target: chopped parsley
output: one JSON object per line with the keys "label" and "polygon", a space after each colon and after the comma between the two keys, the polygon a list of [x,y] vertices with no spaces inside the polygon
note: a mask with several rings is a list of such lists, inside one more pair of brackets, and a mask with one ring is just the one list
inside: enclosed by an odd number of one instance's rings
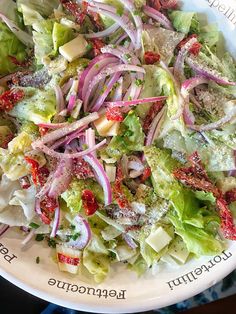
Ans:
{"label": "chopped parsley", "polygon": [[40,226],[37,224],[33,222],[29,224],[29,227],[35,229],[39,228]]}
{"label": "chopped parsley", "polygon": [[48,239],[48,246],[54,248],[56,248],[56,241],[52,239]]}
{"label": "chopped parsley", "polygon": [[135,84],[139,87],[143,85],[144,83],[144,81],[140,79],[136,79],[135,82]]}
{"label": "chopped parsley", "polygon": [[39,242],[44,240],[45,236],[44,234],[37,234],[35,238],[35,240]]}
{"label": "chopped parsley", "polygon": [[40,256],[36,257],[36,263],[39,264],[40,262],[40,257],[38,257]]}

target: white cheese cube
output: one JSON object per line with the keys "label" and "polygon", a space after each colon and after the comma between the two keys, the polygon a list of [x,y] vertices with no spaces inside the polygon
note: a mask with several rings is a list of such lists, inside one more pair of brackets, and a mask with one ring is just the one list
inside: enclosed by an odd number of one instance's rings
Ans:
{"label": "white cheese cube", "polygon": [[106,132],[106,136],[117,136],[119,131],[120,123],[121,122],[113,122],[113,124],[111,128]]}
{"label": "white cheese cube", "polygon": [[155,231],[150,234],[146,240],[147,245],[148,244],[157,252],[161,251],[164,247],[168,245],[172,239],[168,233],[161,227],[158,227]]}
{"label": "white cheese cube", "polygon": [[114,122],[112,121],[107,120],[106,115],[102,115],[101,117],[94,122],[94,124],[99,134],[99,135],[103,136],[107,136],[106,135],[109,129],[113,126]]}
{"label": "white cheese cube", "polygon": [[71,62],[84,55],[87,51],[87,46],[88,44],[84,37],[82,35],[78,35],[76,38],[71,41],[60,47],[59,46],[59,50],[60,54],[70,62]]}
{"label": "white cheese cube", "polygon": [[110,182],[115,182],[116,176],[116,166],[108,165],[106,163],[105,168],[105,170]]}
{"label": "white cheese cube", "polygon": [[178,237],[178,238],[175,239],[171,245],[168,251],[168,254],[174,258],[179,262],[183,264],[185,263],[189,255],[189,251],[188,251],[186,246],[182,239]]}

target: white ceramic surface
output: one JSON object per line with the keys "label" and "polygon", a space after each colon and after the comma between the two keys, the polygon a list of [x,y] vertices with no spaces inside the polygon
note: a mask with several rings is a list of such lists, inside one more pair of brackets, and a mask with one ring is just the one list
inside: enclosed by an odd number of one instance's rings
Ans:
{"label": "white ceramic surface", "polygon": [[[9,230],[0,240],[0,274],[17,286],[43,299],[71,308],[100,313],[127,313],[160,308],[188,298],[202,291],[216,283],[236,268],[236,242],[230,242],[228,248],[221,256],[207,257],[192,261],[177,269],[164,269],[154,278],[150,273],[141,278],[121,267],[114,269],[107,281],[100,285],[95,285],[64,273],[59,272],[56,265],[50,257],[50,249],[40,243],[34,242],[28,247],[22,250],[19,235],[13,230]],[[201,12],[208,16],[209,22],[216,22],[224,34],[229,48],[236,57],[236,0],[211,0],[184,0],[184,10]],[[35,258],[40,255],[40,264],[36,264]]]}

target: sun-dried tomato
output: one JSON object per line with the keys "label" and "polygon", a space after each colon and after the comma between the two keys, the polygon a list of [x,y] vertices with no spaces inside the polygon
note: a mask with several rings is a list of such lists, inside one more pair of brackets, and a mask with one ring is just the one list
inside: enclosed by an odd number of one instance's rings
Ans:
{"label": "sun-dried tomato", "polygon": [[126,209],[130,208],[130,206],[129,201],[128,201],[126,196],[123,191],[122,187],[123,175],[121,165],[118,165],[117,170],[116,179],[113,188],[113,194],[116,201],[118,205],[121,209]]}
{"label": "sun-dried tomato", "polygon": [[56,199],[52,198],[47,195],[46,195],[42,201],[41,200],[40,206],[43,211],[43,212],[50,213],[54,213],[55,209],[58,207],[58,203]]}
{"label": "sun-dried tomato", "polygon": [[160,112],[164,105],[164,103],[163,101],[159,101],[155,103],[151,106],[151,107],[146,117],[145,118],[143,126],[143,129],[146,134],[149,130],[151,124],[156,115]]}
{"label": "sun-dried tomato", "polygon": [[22,189],[27,189],[31,187],[31,185],[28,177],[26,176],[22,177],[19,179],[20,184]]}
{"label": "sun-dried tomato", "polygon": [[58,258],[58,261],[61,263],[67,264],[75,266],[78,266],[80,262],[80,259],[76,257],[75,259],[75,257],[71,257],[60,253],[57,254]]}
{"label": "sun-dried tomato", "polygon": [[166,10],[172,9],[176,9],[178,8],[179,0],[160,0],[161,8],[162,9],[168,9]]}
{"label": "sun-dried tomato", "polygon": [[9,111],[13,109],[14,105],[15,105],[24,98],[24,91],[20,89],[11,89],[13,90],[9,90],[0,95],[0,110]]}
{"label": "sun-dried tomato", "polygon": [[217,207],[219,210],[220,217],[221,219],[221,228],[225,238],[232,240],[236,240],[236,227],[234,223],[234,219],[232,214],[228,206],[227,207],[227,202],[223,198],[219,198],[218,200],[217,198]]}
{"label": "sun-dried tomato", "polygon": [[86,215],[89,216],[93,215],[97,210],[99,207],[99,206],[93,193],[91,190],[84,190],[82,193],[82,197],[83,205],[85,212]]}
{"label": "sun-dried tomato", "polygon": [[83,0],[82,5],[80,8],[79,4],[74,2],[70,0],[60,0],[60,1],[64,8],[68,11],[75,17],[76,21],[79,25],[82,25],[84,21],[87,14],[87,8],[88,4],[84,1]]}
{"label": "sun-dried tomato", "polygon": [[123,114],[120,108],[118,107],[110,107],[112,108],[107,108],[106,112],[106,116],[107,120],[112,121],[121,122],[125,119],[124,118]]}
{"label": "sun-dried tomato", "polygon": [[8,147],[9,142],[11,142],[11,141],[14,137],[15,136],[11,133],[10,133],[6,136],[5,136],[1,142],[1,143],[0,147],[4,149],[7,149]]}
{"label": "sun-dried tomato", "polygon": [[43,127],[39,127],[39,132],[41,136],[43,136],[48,133],[48,128]]}
{"label": "sun-dried tomato", "polygon": [[90,39],[89,42],[92,46],[92,51],[93,57],[95,57],[101,54],[101,47],[102,49],[105,45],[104,41],[100,39],[96,38],[92,39]]}
{"label": "sun-dried tomato", "polygon": [[96,28],[99,32],[100,31],[104,30],[104,24],[102,20],[100,15],[97,13],[89,11],[89,16],[92,23]]}
{"label": "sun-dried tomato", "polygon": [[88,163],[82,158],[78,158],[73,160],[73,173],[78,179],[82,179],[93,178],[94,176],[94,174]]}
{"label": "sun-dried tomato", "polygon": [[50,225],[51,221],[52,220],[48,217],[47,213],[43,212],[42,213],[40,216],[41,219],[44,224],[49,225]]}
{"label": "sun-dried tomato", "polygon": [[188,159],[192,167],[194,174],[200,177],[200,178],[204,178],[206,180],[210,181],[206,171],[198,153],[199,152],[194,152],[194,153],[190,155]]}
{"label": "sun-dried tomato", "polygon": [[150,167],[146,167],[144,170],[144,171],[141,177],[141,182],[145,182],[151,175],[151,168]]}
{"label": "sun-dried tomato", "polygon": [[[199,53],[202,47],[201,43],[197,42],[195,42],[189,49],[189,53],[194,54],[192,55],[197,56]],[[197,38],[197,35],[195,34],[193,34],[184,39],[178,44],[177,48],[180,49],[184,46],[185,46],[187,42],[188,42],[193,38]]]}
{"label": "sun-dried tomato", "polygon": [[146,51],[148,52],[145,52],[144,57],[145,64],[150,65],[155,64],[155,63],[160,61],[160,54],[150,51]]}
{"label": "sun-dried tomato", "polygon": [[147,3],[149,6],[157,10],[158,11],[160,11],[161,7],[161,5],[160,0],[148,0]]}
{"label": "sun-dried tomato", "polygon": [[31,169],[32,179],[35,185],[38,185],[43,186],[46,182],[49,175],[49,171],[48,168],[44,167],[39,168],[39,163],[35,160],[27,156],[25,156],[25,160],[31,167]]}
{"label": "sun-dried tomato", "polygon": [[125,231],[127,232],[132,231],[137,231],[141,229],[143,227],[140,225],[134,225],[126,227]]}
{"label": "sun-dried tomato", "polygon": [[228,204],[232,204],[231,203],[236,201],[236,188],[235,188],[231,190],[226,192],[224,196],[224,197]]}
{"label": "sun-dried tomato", "polygon": [[30,60],[19,61],[19,59],[18,61],[16,57],[12,56],[9,55],[8,57],[12,63],[19,67],[25,68],[23,67],[30,67],[28,66],[32,63],[31,62]]}

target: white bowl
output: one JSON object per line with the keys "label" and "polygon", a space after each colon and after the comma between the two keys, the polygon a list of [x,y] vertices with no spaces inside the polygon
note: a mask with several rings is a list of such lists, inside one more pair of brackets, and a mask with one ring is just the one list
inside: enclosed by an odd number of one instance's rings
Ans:
{"label": "white bowl", "polygon": [[[123,266],[113,269],[112,274],[102,285],[93,285],[80,279],[58,271],[57,266],[50,257],[50,250],[46,245],[42,247],[42,243],[32,242],[29,247],[22,249],[20,237],[14,230],[9,230],[0,240],[0,274],[14,284],[28,292],[41,298],[60,305],[70,308],[100,313],[123,313],[136,312],[160,308],[186,299],[203,291],[216,283],[236,268],[236,242],[228,242],[228,248],[222,255],[192,260],[187,264],[176,269],[164,268],[156,277],[149,274],[137,279],[136,274],[126,270]],[[200,0],[196,1],[184,0],[183,10],[201,12],[207,16],[210,22],[216,22],[225,36],[228,49],[236,56],[236,0],[227,0],[227,4],[222,0]],[[40,264],[36,263],[36,256],[40,256]]]}

